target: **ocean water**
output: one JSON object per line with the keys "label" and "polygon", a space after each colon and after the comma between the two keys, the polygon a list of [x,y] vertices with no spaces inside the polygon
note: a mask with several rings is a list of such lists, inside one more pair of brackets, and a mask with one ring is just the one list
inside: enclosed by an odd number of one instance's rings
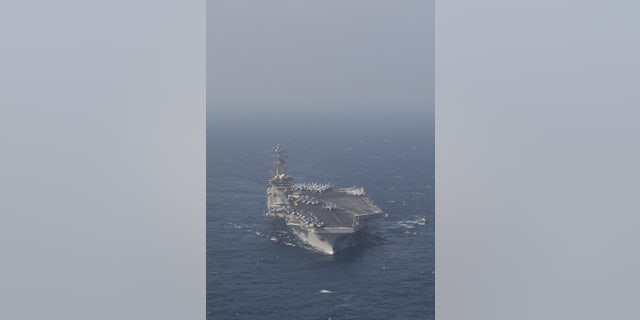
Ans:
{"label": "ocean water", "polygon": [[[301,126],[278,130],[257,130],[251,127],[209,126],[207,139],[207,319],[433,319],[435,297],[434,230],[434,157],[433,128],[427,125],[410,127],[348,126],[326,132]],[[390,216],[371,220],[365,233],[360,235],[361,247],[335,256],[327,256],[309,249],[287,230],[282,222],[264,216],[270,165],[270,152],[278,142],[288,151],[287,172],[294,177],[294,182],[330,182],[335,186],[363,186],[368,196]]]}

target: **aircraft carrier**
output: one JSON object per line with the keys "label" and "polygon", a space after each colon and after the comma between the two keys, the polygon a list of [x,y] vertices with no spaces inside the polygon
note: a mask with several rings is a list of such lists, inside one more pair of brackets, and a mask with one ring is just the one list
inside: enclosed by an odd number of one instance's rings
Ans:
{"label": "aircraft carrier", "polygon": [[284,172],[285,158],[285,151],[278,144],[274,151],[275,160],[274,164],[275,168],[271,173],[270,186],[267,190],[267,216],[282,218],[295,234],[304,242],[321,252],[332,255],[340,251],[355,245],[352,235],[362,228],[365,220],[383,213],[369,198],[365,197],[365,193],[363,187],[334,188],[331,184],[313,183],[303,183],[293,184],[293,178]]}

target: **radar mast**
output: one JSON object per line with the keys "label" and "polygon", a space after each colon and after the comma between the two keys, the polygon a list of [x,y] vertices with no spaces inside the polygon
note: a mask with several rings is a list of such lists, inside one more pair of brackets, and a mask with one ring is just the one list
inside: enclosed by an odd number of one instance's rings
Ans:
{"label": "radar mast", "polygon": [[274,176],[277,176],[284,173],[285,165],[285,156],[286,150],[282,149],[278,143],[275,149],[274,148],[275,161],[274,163],[275,171],[273,172]]}

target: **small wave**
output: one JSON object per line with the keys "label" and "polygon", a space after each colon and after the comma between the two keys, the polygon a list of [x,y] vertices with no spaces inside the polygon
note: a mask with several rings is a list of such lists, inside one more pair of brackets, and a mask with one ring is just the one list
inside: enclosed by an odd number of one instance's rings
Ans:
{"label": "small wave", "polygon": [[410,229],[415,228],[415,225],[405,222],[399,222],[398,225],[402,227],[404,227]]}
{"label": "small wave", "polygon": [[275,237],[271,237],[270,240],[276,242],[279,240]]}
{"label": "small wave", "polygon": [[411,220],[399,221],[398,224],[400,226],[408,229],[412,229],[416,227],[417,226],[422,226],[426,225],[427,220],[423,217],[419,218],[417,218],[413,220]]}
{"label": "small wave", "polygon": [[291,246],[295,247],[296,245],[292,243],[286,242],[284,242],[285,245],[290,246]]}
{"label": "small wave", "polygon": [[329,294],[333,293],[333,291],[325,289],[322,289],[318,292],[321,294]]}

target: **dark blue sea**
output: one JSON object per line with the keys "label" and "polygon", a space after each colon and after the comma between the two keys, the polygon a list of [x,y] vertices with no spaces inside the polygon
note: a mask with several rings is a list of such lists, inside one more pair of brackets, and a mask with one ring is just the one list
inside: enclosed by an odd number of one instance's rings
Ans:
{"label": "dark blue sea", "polygon": [[[265,124],[258,126],[208,122],[207,141],[207,319],[434,319],[435,288],[434,239],[434,143],[432,121],[414,121],[405,125],[400,124],[388,125],[383,122],[363,125],[352,125],[348,122],[333,124],[332,129],[326,131],[322,125],[309,126],[298,123],[287,127]],[[367,231],[360,236],[361,246],[339,255],[329,256],[310,250],[289,233],[283,223],[265,216],[265,193],[269,176],[271,151],[277,143],[288,150],[287,173],[294,177],[294,182],[330,182],[335,186],[363,186],[368,196],[390,216],[370,221]]]}

